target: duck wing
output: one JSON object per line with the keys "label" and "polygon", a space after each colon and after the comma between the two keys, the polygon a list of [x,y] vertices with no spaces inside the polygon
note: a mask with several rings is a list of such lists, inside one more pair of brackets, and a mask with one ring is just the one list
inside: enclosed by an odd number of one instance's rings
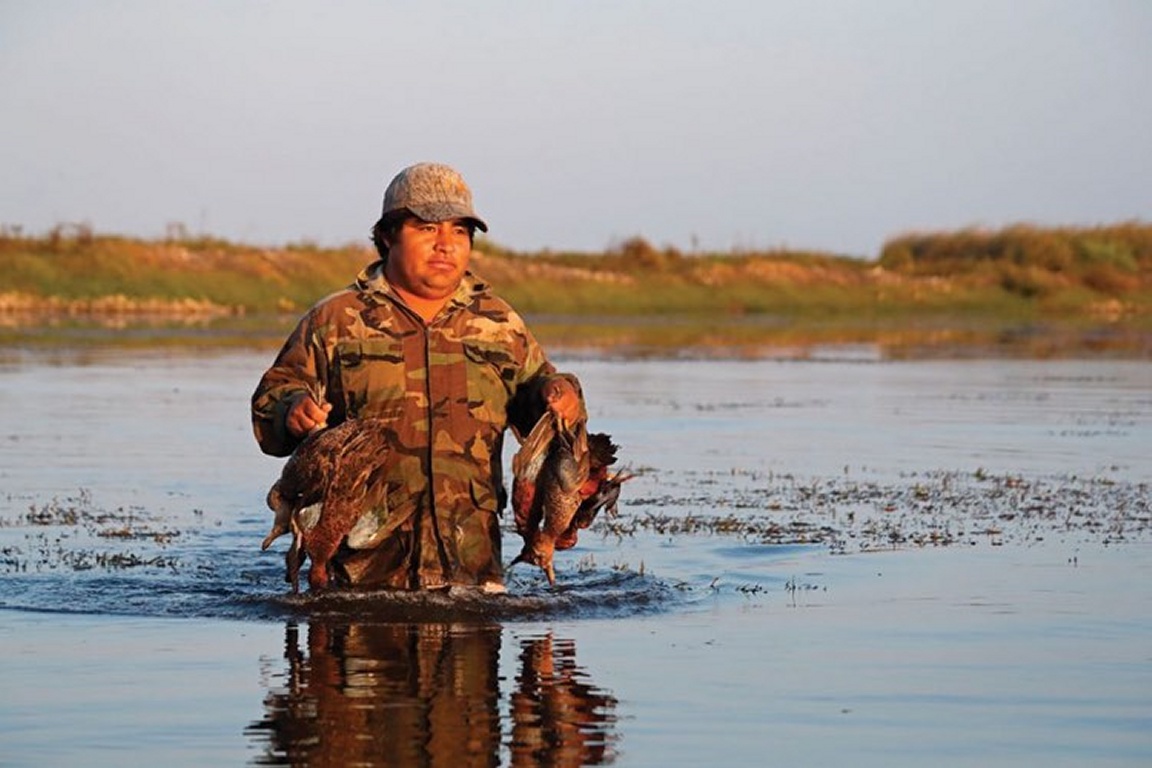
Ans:
{"label": "duck wing", "polygon": [[317,432],[306,438],[295,450],[284,465],[279,482],[279,494],[293,509],[300,509],[322,501],[329,478],[332,474],[341,449],[350,431],[350,421],[338,426]]}
{"label": "duck wing", "polygon": [[543,511],[537,501],[537,486],[542,470],[550,452],[551,445],[557,434],[557,425],[555,417],[551,412],[546,412],[537,422],[522,444],[512,461],[513,479],[512,504],[516,529],[519,535],[526,538],[538,530]]}
{"label": "duck wing", "polygon": [[579,422],[567,429],[561,428],[557,433],[537,486],[537,492],[541,497],[542,529],[554,538],[562,535],[568,528],[583,498],[581,491],[589,477],[590,461],[587,432],[584,424]]}

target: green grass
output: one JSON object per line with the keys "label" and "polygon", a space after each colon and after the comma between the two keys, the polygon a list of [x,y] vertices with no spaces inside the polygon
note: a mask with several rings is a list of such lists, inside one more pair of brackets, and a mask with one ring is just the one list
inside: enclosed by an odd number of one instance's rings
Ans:
{"label": "green grass", "polygon": [[[957,338],[975,329],[1033,327],[1104,328],[1111,334],[1146,333],[1152,324],[1152,226],[1128,223],[1112,227],[1040,229],[1021,225],[996,232],[964,231],[900,236],[889,242],[876,260],[801,251],[686,255],[672,248],[658,249],[636,237],[605,253],[518,253],[481,237],[472,267],[527,317],[564,318],[563,322],[545,322],[537,334],[571,345],[621,344],[660,349],[728,341],[736,344],[797,343],[796,328],[806,340],[894,339],[917,329],[950,329]],[[376,256],[368,244],[324,249],[308,243],[265,249],[203,237],[146,241],[59,228],[40,238],[0,231],[0,328],[0,344],[29,337],[76,339],[81,327],[133,329],[124,339],[208,345],[226,338],[261,344],[279,340],[303,310],[327,294],[348,284]]]}

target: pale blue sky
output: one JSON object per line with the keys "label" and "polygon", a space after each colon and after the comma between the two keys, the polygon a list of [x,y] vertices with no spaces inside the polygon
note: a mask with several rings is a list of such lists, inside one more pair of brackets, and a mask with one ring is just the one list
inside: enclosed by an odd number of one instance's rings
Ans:
{"label": "pale blue sky", "polygon": [[169,222],[232,240],[274,245],[306,239],[327,245],[366,240],[386,183],[399,168],[422,159],[449,162],[465,173],[495,241],[514,248],[600,250],[632,235],[687,249],[795,247],[874,257],[885,239],[902,232],[1014,223],[1093,224],[1152,217],[1152,3],[1145,0],[853,0],[396,2],[0,0],[0,223],[39,233],[60,222],[88,222],[98,231],[159,238]]}

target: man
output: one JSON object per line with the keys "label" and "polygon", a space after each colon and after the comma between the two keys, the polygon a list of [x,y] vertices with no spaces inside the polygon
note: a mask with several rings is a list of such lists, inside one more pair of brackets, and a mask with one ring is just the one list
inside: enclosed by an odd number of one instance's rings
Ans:
{"label": "man", "polygon": [[338,581],[354,585],[414,589],[474,585],[490,591],[503,591],[499,518],[507,497],[502,475],[503,434],[508,426],[525,436],[546,408],[572,422],[586,417],[577,379],[557,373],[519,315],[468,270],[475,229],[487,232],[487,224],[474,212],[470,188],[454,169],[425,162],[400,171],[385,191],[382,214],[372,233],[380,259],[366,267],[351,286],[322,300],[305,314],[260,382],[251,400],[255,437],[265,454],[288,456],[311,431],[357,418],[386,419],[391,431],[381,473],[383,487],[366,494],[392,533],[374,549],[355,551],[344,547],[332,562]]}

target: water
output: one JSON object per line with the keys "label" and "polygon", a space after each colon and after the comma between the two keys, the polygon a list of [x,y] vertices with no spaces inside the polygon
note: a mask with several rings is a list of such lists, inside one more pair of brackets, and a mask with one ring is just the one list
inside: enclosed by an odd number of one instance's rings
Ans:
{"label": "water", "polygon": [[[594,429],[611,432],[632,471],[618,519],[603,518],[557,561],[558,588],[551,592],[537,570],[516,567],[507,597],[403,595],[292,597],[283,581],[283,538],[270,553],[258,550],[271,518],[262,500],[282,461],[259,455],[248,431],[247,399],[268,358],[267,354],[10,355],[0,372],[0,680],[0,765],[472,765],[830,765],[1146,765],[1152,758],[1152,363],[1120,360],[891,362],[832,351],[804,361],[565,361],[584,383]],[[505,554],[519,550],[510,532]]]}

